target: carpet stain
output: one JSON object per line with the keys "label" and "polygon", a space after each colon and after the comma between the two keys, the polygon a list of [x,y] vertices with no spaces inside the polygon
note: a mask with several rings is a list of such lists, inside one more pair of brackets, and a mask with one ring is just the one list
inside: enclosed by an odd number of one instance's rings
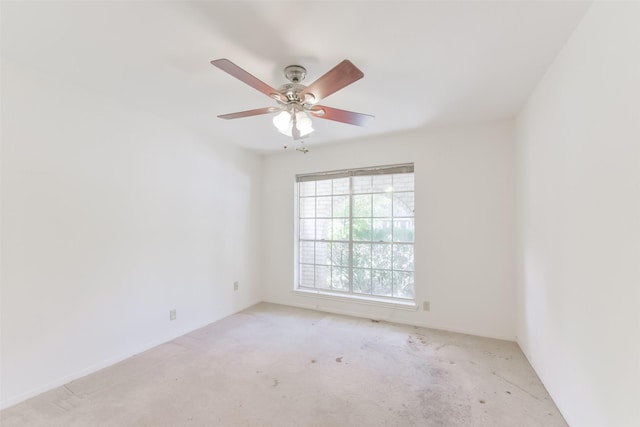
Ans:
{"label": "carpet stain", "polygon": [[279,380],[277,379],[273,379],[273,382],[272,387],[277,387],[279,384]]}
{"label": "carpet stain", "polygon": [[310,361],[312,364],[318,362],[314,359],[310,359],[312,360]]}
{"label": "carpet stain", "polygon": [[337,361],[335,362],[342,363],[342,361],[343,357],[339,357],[335,359]]}

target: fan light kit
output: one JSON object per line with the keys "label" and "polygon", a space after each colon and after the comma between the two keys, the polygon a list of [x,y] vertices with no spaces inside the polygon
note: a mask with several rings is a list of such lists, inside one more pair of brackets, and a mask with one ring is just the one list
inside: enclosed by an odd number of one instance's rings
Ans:
{"label": "fan light kit", "polygon": [[[308,136],[314,131],[311,117],[331,120],[354,125],[365,126],[374,116],[318,105],[316,103],[323,99],[363,77],[363,73],[347,59],[343,61],[308,86],[299,83],[306,78],[306,69],[298,65],[287,66],[284,70],[285,77],[291,82],[282,86],[277,90],[258,79],[227,59],[221,58],[210,63],[275,100],[278,105],[274,107],[268,107],[217,116],[224,119],[233,119],[273,113],[278,113],[273,119],[273,124],[279,132],[296,140],[300,140]],[[298,151],[306,153],[306,148]]]}

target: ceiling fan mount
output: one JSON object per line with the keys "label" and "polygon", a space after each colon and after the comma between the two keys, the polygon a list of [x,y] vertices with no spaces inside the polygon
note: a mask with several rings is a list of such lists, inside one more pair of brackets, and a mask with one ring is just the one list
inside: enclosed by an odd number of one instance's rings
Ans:
{"label": "ceiling fan mount", "polygon": [[297,65],[290,65],[286,67],[285,66],[284,71],[285,76],[291,83],[299,83],[305,79],[307,71],[304,67]]}
{"label": "ceiling fan mount", "polygon": [[217,116],[224,119],[233,119],[279,112],[277,116],[273,118],[273,123],[280,132],[296,140],[300,140],[313,132],[311,117],[326,119],[359,126],[364,126],[374,116],[318,105],[316,103],[343,88],[362,78],[364,74],[348,60],[344,60],[308,86],[299,83],[305,79],[307,72],[305,68],[299,65],[290,65],[284,68],[284,76],[291,83],[286,83],[277,90],[257,78],[227,59],[221,58],[210,63],[275,100],[278,105],[273,107],[268,107]]}

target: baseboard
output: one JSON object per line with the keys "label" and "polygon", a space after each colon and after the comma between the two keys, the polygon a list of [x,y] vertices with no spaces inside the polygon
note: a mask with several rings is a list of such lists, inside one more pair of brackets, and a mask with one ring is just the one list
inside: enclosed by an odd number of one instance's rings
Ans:
{"label": "baseboard", "polygon": [[[421,327],[449,332],[457,333],[512,342],[516,342],[515,336],[503,336],[488,334],[475,330],[450,327],[446,325],[437,324],[437,323],[400,319],[393,317],[376,315],[373,319],[393,323]],[[360,318],[371,319],[372,316],[355,310],[341,309],[324,306],[318,309],[317,304],[309,304],[294,302],[286,302],[267,300],[265,302],[307,309],[335,314],[345,315]]]}

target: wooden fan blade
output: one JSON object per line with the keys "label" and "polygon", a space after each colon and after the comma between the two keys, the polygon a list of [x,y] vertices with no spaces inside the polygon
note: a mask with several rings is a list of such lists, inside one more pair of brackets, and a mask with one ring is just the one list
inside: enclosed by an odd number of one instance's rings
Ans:
{"label": "wooden fan blade", "polygon": [[310,111],[314,116],[319,118],[336,121],[359,126],[364,126],[375,117],[374,116],[365,114],[359,113],[323,106],[318,105],[313,107]]}
{"label": "wooden fan blade", "polygon": [[274,112],[281,111],[280,108],[274,107],[266,107],[264,108],[250,110],[239,112],[220,115],[217,117],[224,119],[234,119],[253,116],[266,114]]}
{"label": "wooden fan blade", "polygon": [[300,99],[312,103],[317,102],[322,99],[349,85],[363,77],[365,75],[355,65],[348,60],[344,60],[300,92]]}
{"label": "wooden fan blade", "polygon": [[217,67],[261,92],[270,97],[283,102],[287,102],[287,98],[272,87],[257,78],[238,66],[232,62],[225,58],[215,60],[211,60],[211,64]]}

